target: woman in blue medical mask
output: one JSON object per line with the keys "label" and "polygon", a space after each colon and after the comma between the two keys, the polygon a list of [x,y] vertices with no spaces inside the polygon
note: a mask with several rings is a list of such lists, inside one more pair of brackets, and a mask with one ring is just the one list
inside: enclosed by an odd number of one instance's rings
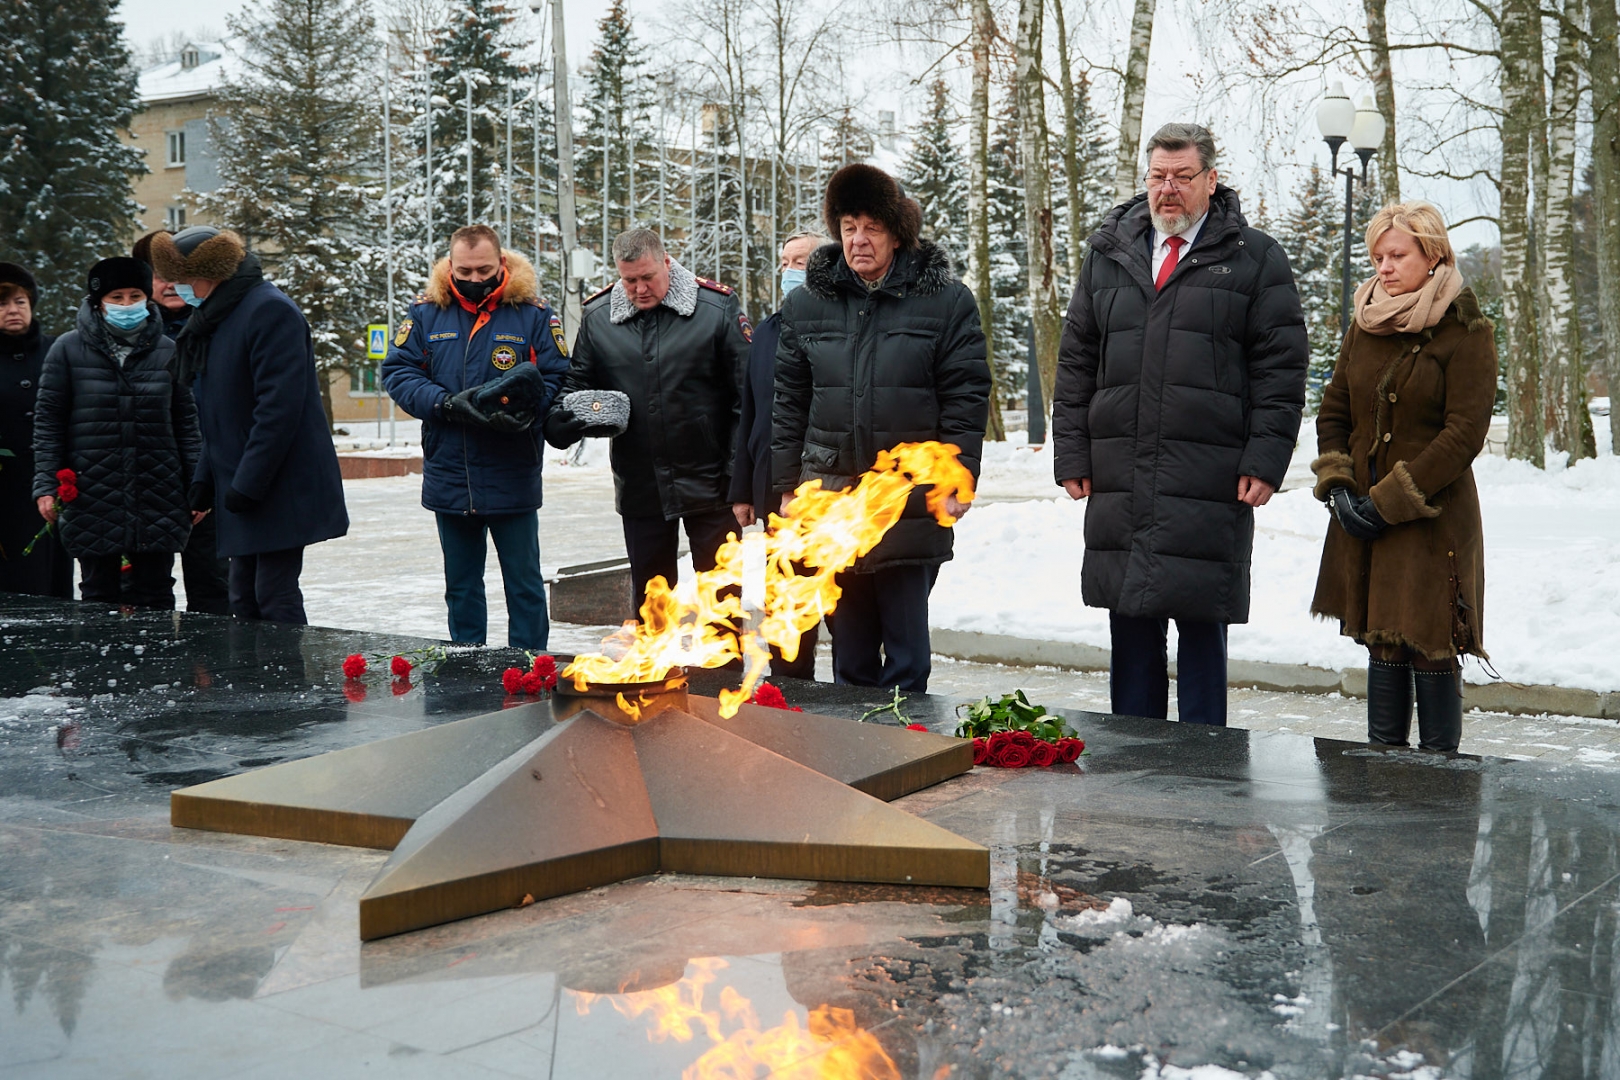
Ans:
{"label": "woman in blue medical mask", "polygon": [[[159,309],[151,301],[152,269],[142,260],[118,256],[92,266],[74,330],[56,339],[43,364],[35,412],[33,492],[41,518],[57,528],[67,552],[80,562],[82,600],[166,609],[174,608],[172,567],[175,553],[183,549],[195,519],[186,498],[201,446],[194,402],[175,372],[173,341],[164,335]],[[63,499],[65,470],[71,470],[72,498]]]}

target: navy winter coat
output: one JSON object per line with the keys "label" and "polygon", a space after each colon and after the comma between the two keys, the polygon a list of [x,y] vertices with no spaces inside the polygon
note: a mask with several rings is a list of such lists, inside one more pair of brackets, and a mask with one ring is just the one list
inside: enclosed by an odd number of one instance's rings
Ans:
{"label": "navy winter coat", "polygon": [[[223,557],[261,554],[301,547],[345,535],[349,526],[338,463],[321,401],[309,326],[296,304],[275,286],[263,280],[245,295],[210,337],[205,368],[194,389],[205,447],[196,480],[214,485],[218,554]],[[225,507],[225,495],[231,487],[259,502],[252,509],[238,514]]]}
{"label": "navy winter coat", "polygon": [[771,315],[755,328],[741,393],[741,417],[736,440],[737,444],[729,495],[732,504],[751,503],[760,519],[780,507],[780,496],[773,497],[770,480],[771,424],[774,393],[776,355],[780,334],[780,312]]}
{"label": "navy winter coat", "polygon": [[535,271],[527,258],[505,250],[508,281],[476,315],[451,290],[448,258],[438,262],[423,299],[411,307],[409,319],[399,327],[382,372],[385,390],[402,409],[423,421],[423,507],[436,512],[458,514],[508,514],[535,510],[542,505],[542,425],[538,422],[522,433],[501,433],[440,419],[436,408],[454,393],[498,379],[518,363],[536,363],[544,378],[546,394],[536,413],[543,416],[569,368],[561,324],[538,296]]}
{"label": "navy winter coat", "polygon": [[119,350],[101,315],[85,301],[78,312],[76,329],[57,338],[43,364],[36,406],[33,493],[35,498],[56,494],[58,469],[74,470],[80,495],[64,506],[59,521],[62,543],[71,555],[82,558],[139,553],[180,552],[192,531],[187,488],[199,455],[197,414],[190,393],[180,383],[174,364],[175,346],[156,317],[157,305],[148,302],[149,316],[122,363],[113,358]]}

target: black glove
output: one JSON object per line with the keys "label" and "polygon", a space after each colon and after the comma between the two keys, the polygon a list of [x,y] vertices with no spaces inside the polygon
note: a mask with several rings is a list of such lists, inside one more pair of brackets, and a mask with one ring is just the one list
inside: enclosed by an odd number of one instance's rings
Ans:
{"label": "black glove", "polygon": [[1334,487],[1330,493],[1329,508],[1334,517],[1348,535],[1364,541],[1374,541],[1388,525],[1380,515],[1369,496],[1354,495],[1345,487]]}
{"label": "black glove", "polygon": [[188,498],[189,508],[194,511],[210,511],[214,509],[215,495],[215,490],[212,483],[199,481],[191,484],[188,490]]}
{"label": "black glove", "polygon": [[556,449],[566,449],[581,440],[590,427],[587,422],[563,409],[554,409],[546,418],[543,429],[546,441]]}
{"label": "black glove", "polygon": [[447,397],[438,407],[439,414],[445,420],[459,423],[486,426],[488,418],[473,405],[473,398],[481,388],[474,387]]}
{"label": "black glove", "polygon": [[486,425],[491,431],[504,434],[517,434],[528,430],[535,422],[535,414],[529,410],[502,410],[488,414]]}
{"label": "black glove", "polygon": [[242,514],[252,511],[261,505],[263,500],[249,496],[232,486],[228,490],[224,499],[225,508],[235,514]]}

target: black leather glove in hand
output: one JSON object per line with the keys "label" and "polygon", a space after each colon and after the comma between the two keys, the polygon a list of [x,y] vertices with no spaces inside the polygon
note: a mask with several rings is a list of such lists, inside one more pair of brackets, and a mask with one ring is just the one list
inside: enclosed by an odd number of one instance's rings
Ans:
{"label": "black leather glove in hand", "polygon": [[582,439],[589,426],[586,422],[563,409],[554,409],[547,417],[544,424],[544,434],[547,442],[556,449],[566,449]]}
{"label": "black leather glove in hand", "polygon": [[497,433],[516,434],[526,431],[534,424],[535,416],[531,410],[509,410],[503,409],[489,413],[486,425],[488,429]]}
{"label": "black leather glove in hand", "polygon": [[215,491],[212,483],[200,482],[193,482],[188,490],[188,500],[189,508],[193,511],[210,511],[214,509]]}
{"label": "black leather glove in hand", "polygon": [[1370,497],[1352,494],[1346,487],[1336,487],[1330,492],[1329,508],[1335,519],[1349,536],[1365,541],[1375,540],[1388,525],[1378,512]]}
{"label": "black leather glove in hand", "polygon": [[262,500],[251,497],[233,487],[228,489],[224,499],[225,508],[234,514],[241,514],[249,512],[261,505]]}
{"label": "black leather glove in hand", "polygon": [[439,412],[444,420],[466,424],[487,425],[487,417],[473,405],[473,399],[481,388],[476,387],[459,392],[445,399],[438,407]]}

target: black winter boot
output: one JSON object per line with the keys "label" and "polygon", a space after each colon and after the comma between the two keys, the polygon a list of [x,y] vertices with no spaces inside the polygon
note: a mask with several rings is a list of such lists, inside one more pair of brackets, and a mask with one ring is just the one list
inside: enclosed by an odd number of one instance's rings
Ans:
{"label": "black winter boot", "polygon": [[1462,720],[1462,697],[1458,670],[1454,667],[1451,671],[1415,671],[1416,701],[1421,749],[1455,753],[1460,743]]}
{"label": "black winter boot", "polygon": [[1413,672],[1410,664],[1370,659],[1368,670],[1368,743],[1407,747],[1413,711]]}

